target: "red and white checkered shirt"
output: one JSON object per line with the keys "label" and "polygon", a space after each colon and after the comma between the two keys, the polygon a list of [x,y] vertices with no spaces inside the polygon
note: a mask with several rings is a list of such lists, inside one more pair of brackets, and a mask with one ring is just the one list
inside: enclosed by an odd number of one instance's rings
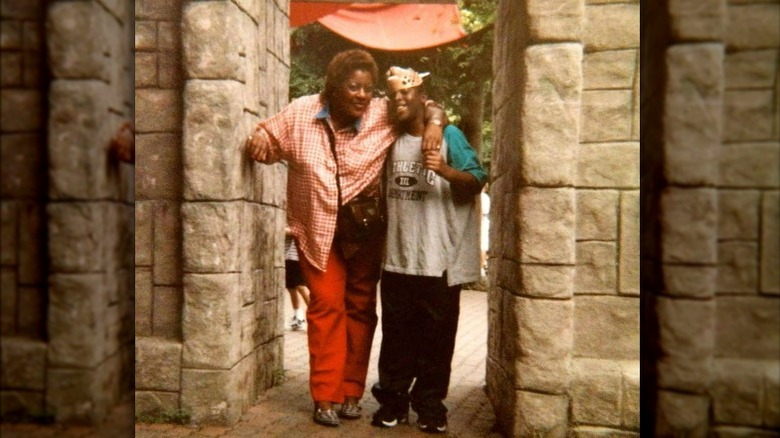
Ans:
{"label": "red and white checkered shirt", "polygon": [[[294,100],[275,116],[260,122],[260,126],[270,135],[272,145],[265,163],[270,163],[285,160],[289,163],[287,190],[287,220],[292,233],[297,239],[300,249],[311,264],[324,272],[336,229],[338,193],[335,181],[336,167],[326,130],[321,121],[326,114],[317,94]],[[354,125],[334,132],[343,204],[367,189],[377,187],[387,153],[396,136],[387,117],[387,103],[385,99],[373,98],[363,117]]]}

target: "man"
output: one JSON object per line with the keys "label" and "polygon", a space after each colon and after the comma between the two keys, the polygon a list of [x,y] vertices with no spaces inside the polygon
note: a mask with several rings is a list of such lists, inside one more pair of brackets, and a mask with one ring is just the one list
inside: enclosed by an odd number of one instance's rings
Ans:
{"label": "man", "polygon": [[[283,159],[288,162],[288,225],[298,245],[301,269],[310,292],[310,304],[307,311],[310,361],[310,389],[314,405],[313,421],[326,426],[339,426],[339,418],[354,419],[361,417],[359,401],[364,391],[370,351],[376,323],[376,288],[380,269],[383,234],[360,242],[351,241],[350,236],[337,232],[337,214],[339,207],[359,196],[377,195],[383,161],[396,135],[387,117],[387,99],[372,98],[374,86],[378,80],[378,69],[372,56],[363,50],[349,50],[336,55],[327,68],[325,88],[320,94],[296,99],[276,115],[259,123],[245,144],[251,157],[264,163],[272,163]],[[434,148],[441,143],[443,110],[431,104],[424,144]],[[342,404],[337,414],[333,404]]]}
{"label": "man", "polygon": [[372,419],[372,425],[389,428],[408,420],[409,404],[418,415],[418,427],[425,432],[443,433],[447,431],[446,407],[443,402],[447,395],[458,320],[461,284],[480,279],[479,215],[476,201],[487,176],[462,132],[453,126],[446,127],[441,150],[421,151],[420,142],[424,127],[423,110],[426,97],[422,78],[426,75],[393,66],[388,72],[388,86],[392,100],[391,115],[402,132],[391,149],[386,166],[388,224],[386,253],[383,264],[381,293],[383,335],[379,363],[379,382],[371,389],[381,406]]}

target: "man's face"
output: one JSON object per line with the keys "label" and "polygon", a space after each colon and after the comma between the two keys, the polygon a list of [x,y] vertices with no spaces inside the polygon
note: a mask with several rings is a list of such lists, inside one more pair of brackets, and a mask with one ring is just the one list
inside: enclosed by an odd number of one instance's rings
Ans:
{"label": "man's face", "polygon": [[419,87],[413,87],[392,92],[392,103],[393,119],[401,123],[411,122],[417,118],[423,116],[425,96],[421,91]]}
{"label": "man's face", "polygon": [[354,70],[347,78],[338,89],[330,103],[332,111],[338,116],[350,119],[359,119],[367,110],[373,95],[373,80],[370,72],[363,70]]}

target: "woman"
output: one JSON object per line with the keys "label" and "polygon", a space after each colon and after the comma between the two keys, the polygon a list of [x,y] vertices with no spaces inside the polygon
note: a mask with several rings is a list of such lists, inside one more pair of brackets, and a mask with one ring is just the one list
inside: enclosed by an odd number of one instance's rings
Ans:
{"label": "woman", "polygon": [[[388,150],[396,137],[387,116],[387,99],[372,98],[378,79],[378,67],[369,53],[358,49],[337,53],[328,66],[324,90],[319,94],[296,99],[279,113],[260,123],[246,141],[247,151],[254,160],[270,164],[283,159],[289,163],[288,188],[288,224],[299,248],[301,269],[310,291],[310,305],[307,312],[310,361],[310,389],[314,404],[313,421],[326,426],[339,426],[339,418],[354,419],[361,417],[359,402],[363,395],[372,341],[376,324],[376,292],[384,234],[375,235],[362,241],[353,241],[352,236],[337,231],[337,214],[339,208],[359,196],[374,196],[378,194],[379,179]],[[428,105],[424,148],[439,148],[442,137],[443,110],[434,105]],[[334,404],[342,404],[337,414]]]}

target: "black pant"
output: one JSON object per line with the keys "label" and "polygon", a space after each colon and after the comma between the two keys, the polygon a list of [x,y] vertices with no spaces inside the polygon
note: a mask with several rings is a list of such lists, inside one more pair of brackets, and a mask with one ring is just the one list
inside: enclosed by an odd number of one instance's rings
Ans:
{"label": "black pant", "polygon": [[[441,277],[412,276],[383,271],[381,282],[382,328],[383,335],[379,361],[379,372],[380,386],[384,391],[405,397],[408,392],[415,412],[446,410],[442,402],[446,397],[450,378],[459,314],[460,285],[448,287],[446,273]],[[409,389],[414,380],[414,386],[409,394]]]}

